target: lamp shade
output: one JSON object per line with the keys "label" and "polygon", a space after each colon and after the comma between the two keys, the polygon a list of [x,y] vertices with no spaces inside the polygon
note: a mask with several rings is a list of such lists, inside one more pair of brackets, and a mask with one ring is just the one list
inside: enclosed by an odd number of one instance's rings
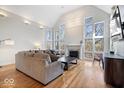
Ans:
{"label": "lamp shade", "polygon": [[39,43],[35,43],[34,45],[36,49],[39,49],[41,46],[41,44]]}

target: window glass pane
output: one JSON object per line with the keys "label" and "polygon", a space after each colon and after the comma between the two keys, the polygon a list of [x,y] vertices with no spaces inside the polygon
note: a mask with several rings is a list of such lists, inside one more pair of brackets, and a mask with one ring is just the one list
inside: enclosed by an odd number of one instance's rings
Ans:
{"label": "window glass pane", "polygon": [[94,18],[90,17],[85,19],[85,24],[88,25],[92,25],[93,19]]}
{"label": "window glass pane", "polygon": [[92,51],[93,49],[93,40],[91,39],[85,39],[85,51]]}
{"label": "window glass pane", "polygon": [[99,23],[95,24],[95,36],[103,36],[104,28],[104,23],[102,22],[103,23]]}
{"label": "window glass pane", "polygon": [[58,49],[64,50],[64,32],[65,28],[64,30],[64,24],[60,24],[62,25],[59,25],[59,30],[56,30],[54,33],[54,48],[58,50],[60,50]]}
{"label": "window glass pane", "polygon": [[63,42],[64,38],[64,25],[60,25],[59,29],[59,33],[60,37],[59,36],[60,40],[62,40]]}
{"label": "window glass pane", "polygon": [[95,39],[95,51],[98,51],[99,52],[104,50],[104,39],[102,38],[97,39],[99,38]]}
{"label": "window glass pane", "polygon": [[55,44],[55,49],[59,50],[59,41],[56,41]]}
{"label": "window glass pane", "polygon": [[46,48],[48,49],[52,49],[52,45],[53,37],[53,32],[51,28],[47,28],[46,31],[45,35],[46,33]]}
{"label": "window glass pane", "polygon": [[64,42],[60,42],[60,49],[63,50],[64,50]]}
{"label": "window glass pane", "polygon": [[55,40],[58,41],[59,39],[59,32],[57,30],[55,33]]}
{"label": "window glass pane", "polygon": [[93,20],[91,16],[90,18],[86,18],[85,21],[85,37],[87,38],[91,37],[92,39],[93,33]]}
{"label": "window glass pane", "polygon": [[85,53],[85,57],[88,58],[93,58],[93,57],[92,53]]}
{"label": "window glass pane", "polygon": [[87,25],[85,31],[85,37],[92,37],[93,36],[93,32],[92,25]]}
{"label": "window glass pane", "polygon": [[47,49],[52,49],[52,42],[48,41],[47,42]]}
{"label": "window glass pane", "polygon": [[47,31],[47,41],[51,41],[52,39],[52,31]]}

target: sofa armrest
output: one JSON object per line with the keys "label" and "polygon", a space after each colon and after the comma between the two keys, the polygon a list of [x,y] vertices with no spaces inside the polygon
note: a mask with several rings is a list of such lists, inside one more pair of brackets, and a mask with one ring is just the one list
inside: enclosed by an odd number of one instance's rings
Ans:
{"label": "sofa armrest", "polygon": [[64,69],[63,71],[63,65],[60,61],[56,61],[54,62],[53,62],[46,66],[45,67],[47,71],[48,74],[49,72],[49,75],[55,72],[60,71],[63,73]]}
{"label": "sofa armrest", "polygon": [[59,61],[55,61],[53,62],[48,65],[48,68],[58,68],[56,67],[62,68],[62,63]]}

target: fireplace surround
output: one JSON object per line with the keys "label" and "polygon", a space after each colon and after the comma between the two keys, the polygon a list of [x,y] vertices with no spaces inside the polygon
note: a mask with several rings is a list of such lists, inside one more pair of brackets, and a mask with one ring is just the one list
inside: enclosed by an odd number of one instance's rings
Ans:
{"label": "fireplace surround", "polygon": [[75,57],[80,59],[80,52],[81,46],[78,44],[68,44],[70,45],[66,45],[66,56],[68,56]]}
{"label": "fireplace surround", "polygon": [[69,50],[69,55],[70,57],[74,57],[79,58],[79,51],[77,50]]}

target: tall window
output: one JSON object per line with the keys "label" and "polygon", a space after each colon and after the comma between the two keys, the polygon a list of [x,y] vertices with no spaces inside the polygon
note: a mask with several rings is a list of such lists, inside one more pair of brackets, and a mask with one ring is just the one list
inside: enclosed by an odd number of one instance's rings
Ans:
{"label": "tall window", "polygon": [[94,49],[95,55],[96,55],[103,52],[104,50],[104,22],[99,22],[95,23],[95,30],[94,43]]}
{"label": "tall window", "polygon": [[54,33],[55,37],[54,45],[56,50],[59,50],[59,31],[55,31],[55,35]]}
{"label": "tall window", "polygon": [[46,30],[46,45],[47,49],[52,49],[53,39],[53,32],[50,28]]}
{"label": "tall window", "polygon": [[[104,51],[104,36],[103,38],[104,32],[104,22],[98,22],[94,24],[96,25],[93,25],[93,17],[87,17],[85,20],[85,37],[84,35],[85,47],[84,45],[85,49],[84,48],[85,52],[85,58],[93,58],[93,56],[100,53]],[[94,27],[94,31],[93,29]]]}
{"label": "tall window", "polygon": [[88,58],[92,58],[93,54],[93,18],[91,17],[89,17],[85,19],[85,57]]}
{"label": "tall window", "polygon": [[55,39],[54,40],[54,48],[57,50],[64,50],[64,24],[63,24],[59,26],[59,30],[57,32],[56,30],[54,34],[55,38],[54,36]]}
{"label": "tall window", "polygon": [[60,34],[59,43],[59,50],[64,50],[64,34],[65,28],[63,23],[61,26],[60,24],[59,31],[59,36]]}

